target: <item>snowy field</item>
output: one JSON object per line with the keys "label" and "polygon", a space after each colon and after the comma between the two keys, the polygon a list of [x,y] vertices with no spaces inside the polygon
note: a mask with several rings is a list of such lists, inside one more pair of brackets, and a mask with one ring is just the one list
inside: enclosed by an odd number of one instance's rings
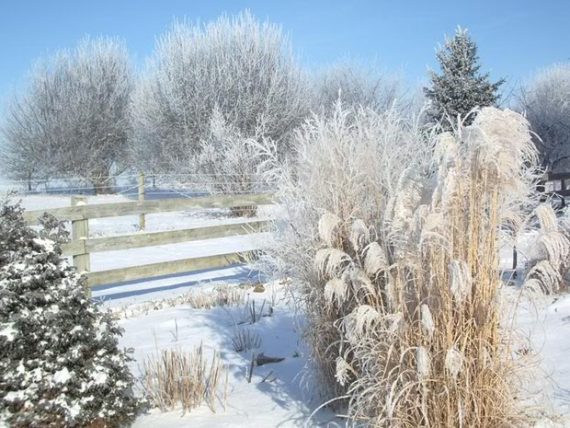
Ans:
{"label": "snowy field", "polygon": [[525,385],[520,398],[533,408],[532,414],[545,416],[538,426],[549,426],[570,427],[570,296],[542,298],[520,298],[520,293],[515,293],[510,289],[511,295],[518,304],[514,320],[515,334],[519,335],[524,342],[530,342],[529,370],[522,373],[523,381]]}
{"label": "snowy field", "polygon": [[[245,306],[218,307],[211,309],[194,309],[187,305],[154,311],[136,317],[121,320],[120,324],[125,330],[122,345],[134,348],[137,363],[133,364],[133,372],[140,376],[140,362],[162,349],[175,348],[189,351],[201,344],[209,351],[219,351],[229,370],[228,392],[224,410],[221,402],[214,413],[205,405],[184,416],[177,410],[163,413],[156,409],[138,419],[134,427],[185,427],[189,426],[198,427],[281,427],[304,426],[318,404],[310,390],[304,386],[304,367],[306,363],[306,353],[299,339],[299,320],[283,286],[271,283],[267,285],[264,293],[249,292],[248,301],[256,300],[256,308],[264,307],[261,319],[252,325]],[[284,358],[283,362],[255,367],[250,384],[247,380],[252,351],[238,353],[233,349],[232,338],[238,328],[244,328],[261,336],[261,346],[254,351],[272,357]],[[308,424],[312,426],[334,426],[339,423],[331,412],[324,410],[316,413]]]}
{"label": "snowy field", "polygon": [[[314,411],[320,403],[309,383],[309,373],[306,369],[307,355],[299,336],[302,319],[296,314],[289,287],[279,283],[267,282],[264,292],[255,292],[246,284],[259,282],[260,277],[245,266],[220,269],[172,276],[95,289],[93,295],[115,311],[125,332],[120,344],[134,349],[133,374],[140,376],[144,359],[166,349],[190,350],[201,343],[208,352],[218,351],[228,368],[228,394],[223,407],[221,402],[214,413],[205,405],[183,415],[178,409],[163,413],[156,409],[136,419],[135,427],[265,427],[342,426],[342,421],[327,410]],[[530,298],[521,294],[516,286],[504,286],[502,293],[508,313],[513,312],[514,328],[522,344],[529,343],[529,370],[525,372],[519,400],[532,407],[528,413],[542,417],[537,426],[570,427],[570,296]],[[266,234],[251,235],[117,252],[98,253],[92,256],[92,267],[97,270],[256,248],[264,245],[270,237]],[[147,231],[170,230],[239,221],[222,210],[203,210],[190,212],[147,215]],[[186,293],[209,292],[221,284],[242,288],[247,295],[245,304],[204,309],[196,309],[187,304],[159,304]],[[232,338],[238,328],[246,328],[261,336],[261,346],[254,352],[284,358],[283,362],[256,367],[250,382],[246,379],[252,351],[236,352],[232,345]],[[90,220],[91,236],[107,236],[115,234],[136,233],[138,217],[132,216],[113,219]],[[69,196],[25,196],[22,205],[29,209],[51,208],[69,205]],[[526,250],[536,237],[533,233],[522,236],[519,245],[519,264],[524,264]],[[248,306],[254,299],[258,308],[263,307],[263,316],[252,325],[248,319]],[[89,203],[118,202],[126,200],[125,196],[97,196],[89,198]],[[502,267],[507,270],[511,266],[512,249],[506,245],[501,252]],[[270,207],[259,211],[259,218],[270,218],[273,212]]]}

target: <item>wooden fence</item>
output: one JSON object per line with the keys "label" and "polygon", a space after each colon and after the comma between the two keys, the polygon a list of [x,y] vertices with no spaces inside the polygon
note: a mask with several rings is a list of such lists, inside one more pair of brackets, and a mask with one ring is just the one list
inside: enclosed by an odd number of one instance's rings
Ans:
{"label": "wooden fence", "polygon": [[63,255],[72,256],[74,266],[81,272],[86,274],[89,286],[121,283],[121,282],[214,268],[218,268],[246,262],[256,251],[236,252],[148,264],[102,271],[90,272],[90,253],[121,250],[193,241],[262,232],[267,229],[269,221],[265,220],[242,220],[238,222],[194,228],[147,233],[143,231],[128,235],[94,238],[89,237],[89,219],[135,215],[139,215],[139,225],[142,231],[145,226],[145,214],[170,212],[210,208],[229,208],[239,206],[255,206],[272,203],[272,195],[268,194],[225,196],[209,196],[184,199],[167,199],[152,201],[144,200],[144,192],[139,195],[139,201],[87,205],[85,197],[72,196],[72,206],[67,207],[24,212],[24,218],[30,224],[36,224],[43,213],[47,212],[60,220],[71,222],[72,228],[71,241],[63,246]]}

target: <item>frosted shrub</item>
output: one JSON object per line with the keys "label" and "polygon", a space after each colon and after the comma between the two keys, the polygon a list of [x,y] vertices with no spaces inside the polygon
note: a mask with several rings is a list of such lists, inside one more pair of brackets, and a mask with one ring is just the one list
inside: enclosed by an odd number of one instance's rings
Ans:
{"label": "frosted shrub", "polygon": [[133,420],[139,404],[132,392],[133,379],[128,369],[129,356],[118,347],[117,337],[122,331],[113,321],[110,315],[91,302],[87,294],[83,278],[62,258],[58,241],[64,233],[53,219],[44,219],[45,230],[40,234],[25,225],[20,207],[4,202],[0,214],[0,413],[11,426],[69,427],[90,425],[105,426],[120,426]]}
{"label": "frosted shrub", "polygon": [[[296,135],[296,161],[285,166],[281,172],[278,196],[287,221],[279,224],[278,246],[272,253],[283,273],[294,278],[301,288],[308,322],[306,337],[311,348],[311,360],[317,374],[317,382],[325,399],[343,395],[345,388],[337,382],[337,378],[348,380],[352,372],[348,371],[337,377],[337,359],[342,353],[336,344],[343,338],[335,324],[354,309],[353,295],[365,295],[371,284],[365,272],[344,272],[353,259],[366,260],[364,271],[380,275],[390,262],[385,257],[385,249],[370,245],[383,230],[379,227],[383,222],[389,199],[396,189],[402,168],[409,162],[411,152],[417,155],[419,159],[428,159],[429,148],[419,127],[414,123],[404,121],[400,112],[393,107],[382,113],[367,109],[347,108],[337,102],[331,114],[313,117]],[[427,165],[418,164],[419,171]],[[352,355],[346,355],[348,365]]]}
{"label": "frosted shrub", "polygon": [[[327,281],[345,280],[350,293],[346,293],[341,320],[334,321],[339,331],[338,350],[348,357],[337,376],[346,382],[346,372],[353,374],[345,394],[349,397],[348,413],[353,421],[368,420],[375,426],[465,426],[492,427],[512,423],[515,418],[511,371],[513,367],[506,334],[500,327],[500,312],[496,298],[500,283],[498,250],[500,227],[506,219],[513,220],[524,215],[518,209],[532,189],[536,156],[526,121],[518,114],[493,108],[483,108],[471,126],[461,128],[456,135],[444,134],[439,137],[433,160],[433,178],[421,180],[409,169],[402,172],[398,187],[391,196],[384,219],[372,243],[360,250],[346,237],[333,244],[351,256],[340,269],[319,274]],[[340,304],[325,301],[326,310],[331,311]]]}
{"label": "frosted shrub", "polygon": [[505,221],[522,223],[522,208],[532,188],[537,158],[526,120],[516,113],[490,108],[482,108],[471,126],[459,125],[457,132],[433,138],[398,120],[396,112],[378,116],[365,112],[349,113],[340,108],[331,120],[314,119],[300,135],[298,165],[283,192],[289,223],[282,227],[286,245],[281,254],[288,259],[289,273],[303,284],[308,321],[307,338],[312,348],[312,357],[328,395],[346,399],[350,421],[384,427],[451,426],[494,427],[512,423],[515,416],[511,374],[512,358],[506,333],[501,329],[497,293],[500,285],[498,247],[501,226]]}

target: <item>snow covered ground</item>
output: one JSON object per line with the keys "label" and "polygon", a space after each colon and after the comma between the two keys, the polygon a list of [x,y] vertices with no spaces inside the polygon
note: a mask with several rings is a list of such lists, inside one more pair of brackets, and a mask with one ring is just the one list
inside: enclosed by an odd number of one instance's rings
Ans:
{"label": "snow covered ground", "polygon": [[505,305],[504,322],[513,327],[513,337],[518,347],[514,351],[528,353],[524,361],[525,365],[517,375],[522,386],[518,399],[524,404],[526,411],[531,417],[538,418],[537,427],[570,427],[570,295],[546,296],[521,290],[523,268],[531,254],[532,248],[537,238],[537,232],[528,232],[519,238],[517,243],[518,255],[518,277],[514,278],[511,271],[513,254],[512,246],[504,245],[501,250],[501,267],[504,271],[503,278],[505,282],[501,295],[502,300]]}
{"label": "snow covered ground", "polygon": [[[248,301],[255,300],[258,308],[264,305],[266,315],[272,307],[272,315],[263,317],[254,324],[247,324],[247,307],[242,305],[209,309],[195,309],[186,304],[172,306],[155,303],[190,292],[207,291],[222,283],[237,287],[245,283],[259,281],[257,274],[246,267],[231,267],[223,269],[198,272],[124,284],[117,287],[98,287],[92,294],[121,315],[120,323],[125,330],[121,344],[134,349],[133,372],[139,377],[144,359],[164,349],[190,350],[202,342],[205,350],[218,350],[229,371],[229,388],[225,410],[219,406],[215,414],[205,405],[183,415],[177,410],[164,413],[155,410],[138,418],[134,426],[179,427],[246,427],[342,426],[342,421],[326,410],[321,410],[308,419],[320,403],[306,380],[307,355],[299,336],[301,319],[296,316],[294,307],[283,285],[270,282],[263,293],[254,293],[250,287]],[[514,327],[522,342],[529,345],[529,367],[521,381],[524,385],[519,398],[524,403],[535,407],[531,414],[544,416],[537,426],[547,427],[570,427],[570,296],[564,295],[553,298],[522,296],[517,286],[505,286],[501,294],[514,312]],[[92,256],[93,269],[97,270],[260,247],[269,237],[265,234],[245,236],[117,252],[98,253]],[[155,214],[147,215],[147,231],[170,230],[241,220],[226,216],[225,210],[203,210],[190,212]],[[261,336],[263,345],[256,351],[270,356],[286,358],[283,362],[255,368],[251,383],[247,383],[247,372],[252,352],[236,352],[232,345],[232,337],[237,328],[247,328]],[[138,218],[132,216],[115,219],[90,220],[91,236],[107,236],[113,234],[136,233]],[[34,196],[23,197],[23,206],[29,209],[49,208],[69,205],[69,196]],[[518,244],[520,267],[524,264],[529,248],[536,237],[531,233],[522,237]],[[505,244],[501,252],[501,263],[508,280],[512,261],[512,248]],[[127,200],[125,196],[90,196],[89,203],[117,202]],[[271,217],[272,209],[262,209],[258,215],[263,218]]]}
{"label": "snow covered ground", "polygon": [[[263,306],[263,315],[257,323],[251,324],[247,305],[198,309],[185,305],[153,311],[133,318],[120,320],[121,326],[126,330],[122,342],[124,346],[134,348],[136,363],[132,364],[135,375],[141,375],[140,363],[149,356],[156,355],[159,350],[172,348],[189,351],[201,343],[207,351],[219,351],[229,370],[229,385],[225,411],[219,404],[215,414],[205,405],[183,416],[178,409],[165,413],[155,410],[138,418],[134,427],[184,427],[188,426],[201,427],[283,427],[304,426],[318,402],[311,391],[303,388],[303,369],[306,363],[306,353],[299,338],[299,326],[292,303],[288,298],[282,285],[271,282],[262,293],[248,292],[248,302],[255,300],[258,313]],[[285,358],[282,362],[260,366],[254,369],[250,384],[247,380],[252,351],[236,352],[232,345],[232,337],[238,329],[246,329],[261,336],[262,343],[255,353],[263,353],[267,356]],[[333,426],[334,414],[323,409],[311,419],[308,426]]]}
{"label": "snow covered ground", "polygon": [[512,294],[516,296],[517,305],[515,319],[515,332],[521,339],[521,343],[529,343],[529,367],[521,375],[524,387],[521,393],[521,399],[528,405],[533,407],[531,414],[544,416],[537,426],[545,426],[570,427],[570,296],[566,295],[558,297],[528,296],[516,294],[511,290]]}
{"label": "snow covered ground", "polygon": [[[137,419],[135,426],[177,427],[246,426],[264,427],[315,426],[337,426],[341,423],[329,410],[321,410],[310,416],[320,403],[304,381],[306,354],[299,337],[299,322],[292,303],[283,286],[269,283],[263,293],[248,292],[247,301],[256,301],[258,308],[264,307],[265,316],[254,324],[239,324],[247,319],[248,305],[207,309],[194,309],[188,304],[154,310],[158,303],[187,293],[208,291],[219,285],[239,286],[249,282],[258,282],[260,277],[246,266],[226,268],[171,276],[110,286],[101,286],[93,289],[93,296],[121,315],[120,324],[126,330],[120,344],[134,350],[133,374],[140,377],[144,359],[162,350],[172,348],[189,351],[201,343],[206,350],[219,351],[229,371],[229,387],[225,411],[220,407],[215,414],[205,405],[186,415],[177,410],[165,413],[155,410]],[[113,252],[91,254],[93,271],[162,261],[258,248],[267,242],[268,234],[249,235]],[[146,215],[147,231],[171,230],[242,221],[243,219],[228,217],[224,210],[202,210]],[[268,356],[286,358],[283,362],[256,367],[250,383],[246,379],[252,352],[237,353],[232,346],[232,337],[238,328],[245,328],[260,335],[262,343],[256,353],[262,352]],[[105,236],[138,232],[138,216],[89,220],[90,236]],[[70,196],[29,195],[22,198],[22,205],[29,210],[70,206]],[[118,195],[90,196],[87,203],[111,203],[129,200],[124,196]],[[263,207],[256,218],[272,218],[272,207]]]}

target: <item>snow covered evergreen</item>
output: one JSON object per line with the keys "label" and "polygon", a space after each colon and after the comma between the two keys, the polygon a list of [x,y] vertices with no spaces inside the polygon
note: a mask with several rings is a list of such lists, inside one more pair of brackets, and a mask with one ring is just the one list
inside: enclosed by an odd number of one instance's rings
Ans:
{"label": "snow covered evergreen", "polygon": [[[439,122],[446,130],[450,130],[455,123],[458,115],[464,118],[475,107],[495,106],[499,98],[498,89],[504,82],[503,78],[493,84],[489,79],[489,73],[481,74],[476,42],[472,40],[466,29],[458,28],[454,37],[446,40],[444,46],[438,51],[436,55],[441,68],[441,74],[430,71],[431,87],[424,88],[425,95],[431,101],[427,116],[431,123]],[[464,125],[468,125],[473,121],[473,117],[468,117]]]}
{"label": "snow covered evergreen", "polygon": [[119,349],[117,338],[122,332],[110,316],[90,300],[82,277],[61,256],[60,242],[67,234],[54,218],[46,216],[42,219],[43,231],[37,232],[26,225],[22,216],[23,209],[4,200],[0,211],[0,421],[12,426],[32,427],[120,426],[134,419],[139,403],[132,393],[133,379],[127,365],[130,358],[126,352]]}

